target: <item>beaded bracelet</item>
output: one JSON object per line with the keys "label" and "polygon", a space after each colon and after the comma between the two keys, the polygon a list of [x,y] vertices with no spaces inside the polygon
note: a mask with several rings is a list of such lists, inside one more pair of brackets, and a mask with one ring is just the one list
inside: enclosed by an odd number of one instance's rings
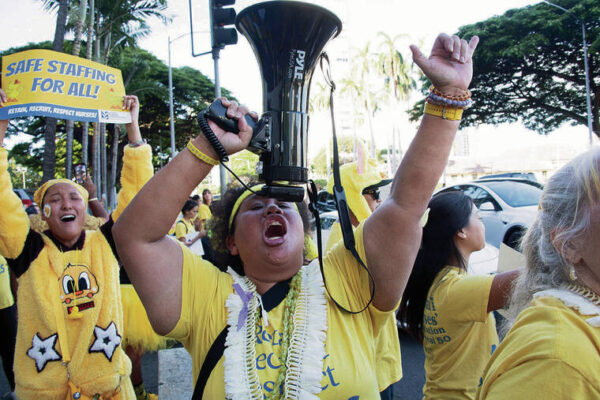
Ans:
{"label": "beaded bracelet", "polygon": [[431,86],[429,95],[426,99],[427,103],[434,105],[447,107],[464,109],[469,108],[472,104],[471,93],[467,88],[462,95],[453,96],[443,93],[433,86]]}
{"label": "beaded bracelet", "polygon": [[202,161],[210,165],[215,166],[219,164],[219,161],[214,159],[211,157],[205,154],[196,147],[193,143],[191,139],[190,140],[187,144],[187,149],[195,156]]}

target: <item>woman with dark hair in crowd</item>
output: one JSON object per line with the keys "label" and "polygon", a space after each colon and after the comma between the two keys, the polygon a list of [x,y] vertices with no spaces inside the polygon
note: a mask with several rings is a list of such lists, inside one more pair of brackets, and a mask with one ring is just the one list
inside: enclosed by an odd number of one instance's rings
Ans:
{"label": "woman with dark hair in crowd", "polygon": [[512,281],[518,274],[517,270],[493,275],[467,275],[467,266],[470,255],[474,252],[483,249],[485,242],[485,228],[471,199],[463,193],[458,191],[439,194],[433,197],[429,204],[429,213],[424,227],[421,246],[402,298],[398,318],[406,331],[423,344],[425,355],[426,382],[423,391],[425,399],[473,399],[485,365],[498,345],[498,339],[493,311],[503,307],[506,302]]}
{"label": "woman with dark hair in crowd", "polygon": [[[438,108],[427,107],[418,131],[396,174],[390,195],[371,216],[355,230],[356,251],[366,265],[368,274],[345,247],[337,246],[323,259],[323,281],[317,261],[303,267],[304,231],[296,204],[264,196],[258,185],[251,189],[231,189],[223,198],[225,212],[219,215],[227,235],[218,235],[231,257],[228,273],[219,270],[165,235],[187,197],[217,163],[217,152],[203,135],[198,136],[145,186],[115,226],[113,232],[120,255],[156,331],[182,341],[192,356],[198,394],[207,398],[300,398],[305,399],[380,398],[376,372],[376,338],[383,324],[393,318],[420,243],[422,215],[444,169],[462,111],[450,97],[467,96],[472,73],[471,57],[479,39],[475,37],[469,42],[442,34],[436,39],[429,59],[413,46],[413,58],[444,97],[445,106]],[[249,110],[222,98],[228,116],[238,120],[239,134],[224,131],[210,120],[209,125],[225,150],[231,155],[247,147],[253,132],[244,119]],[[363,312],[352,315],[334,304],[333,299],[346,309]]]}
{"label": "woman with dark hair in crowd", "polygon": [[182,218],[177,221],[175,227],[175,237],[189,247],[199,240],[203,237],[203,231],[199,232],[192,238],[188,235],[191,233],[196,232],[194,222],[198,214],[198,203],[194,200],[188,198],[181,209]]}

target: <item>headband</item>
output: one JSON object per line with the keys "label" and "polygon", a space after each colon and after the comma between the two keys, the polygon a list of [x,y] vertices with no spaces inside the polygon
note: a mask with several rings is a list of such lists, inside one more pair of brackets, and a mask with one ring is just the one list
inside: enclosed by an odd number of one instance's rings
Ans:
{"label": "headband", "polygon": [[[233,207],[229,218],[228,225],[229,230],[231,230],[235,217],[241,205],[246,198],[253,194],[261,195],[261,190],[264,184],[257,184],[250,188],[250,190],[246,189],[237,199]],[[297,211],[298,209],[296,203],[293,203]]]}
{"label": "headband", "polygon": [[66,183],[72,185],[79,193],[82,197],[86,205],[88,202],[89,194],[87,190],[82,186],[70,180],[66,179],[53,179],[46,182],[34,192],[34,200],[38,205],[38,206],[42,207],[42,202],[47,191],[51,187],[59,183]]}

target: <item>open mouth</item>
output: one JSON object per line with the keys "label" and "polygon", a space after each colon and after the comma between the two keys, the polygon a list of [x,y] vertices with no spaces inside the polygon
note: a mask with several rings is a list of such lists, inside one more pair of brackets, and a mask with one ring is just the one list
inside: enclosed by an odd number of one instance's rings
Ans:
{"label": "open mouth", "polygon": [[266,223],[266,228],[264,232],[264,236],[267,243],[272,244],[277,244],[282,241],[287,231],[285,222],[280,216],[275,216],[268,219]]}
{"label": "open mouth", "polygon": [[76,217],[74,216],[76,215],[68,214],[63,216],[59,219],[63,222],[71,222],[75,221]]}

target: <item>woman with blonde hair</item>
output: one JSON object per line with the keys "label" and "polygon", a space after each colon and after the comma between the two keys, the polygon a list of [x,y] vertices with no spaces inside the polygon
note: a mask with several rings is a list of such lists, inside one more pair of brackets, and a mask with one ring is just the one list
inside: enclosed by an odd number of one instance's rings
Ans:
{"label": "woman with blonde hair", "polygon": [[482,385],[478,391],[478,399],[536,398],[600,399],[600,151],[597,147],[577,157],[556,172],[545,185],[537,218],[524,237],[523,248],[526,258],[526,271],[516,282],[509,309],[512,325],[505,338],[487,365]]}

